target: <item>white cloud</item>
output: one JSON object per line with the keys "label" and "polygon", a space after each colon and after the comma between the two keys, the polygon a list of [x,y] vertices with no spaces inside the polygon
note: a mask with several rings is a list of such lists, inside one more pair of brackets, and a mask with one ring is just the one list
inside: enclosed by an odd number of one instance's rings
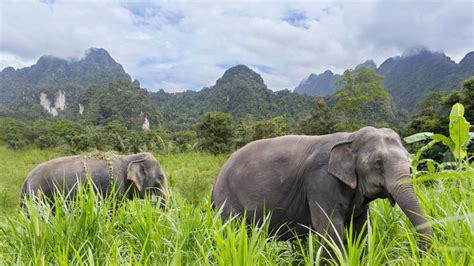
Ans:
{"label": "white cloud", "polygon": [[142,85],[152,90],[163,88],[169,91],[199,88],[212,85],[224,73],[222,66],[240,63],[252,66],[261,73],[267,85],[272,89],[293,88],[311,72],[321,72],[327,69],[340,72],[370,58],[379,64],[387,57],[400,54],[407,48],[422,45],[435,50],[442,50],[458,62],[474,46],[473,19],[474,5],[471,1],[421,2],[404,1],[400,2],[373,1],[348,2],[238,1],[193,2],[181,1],[131,2],[101,1],[55,1],[49,4],[33,1],[1,1],[0,68],[10,65],[17,67],[28,66],[44,53],[64,57],[80,57],[90,47],[104,47],[135,78],[139,79]]}

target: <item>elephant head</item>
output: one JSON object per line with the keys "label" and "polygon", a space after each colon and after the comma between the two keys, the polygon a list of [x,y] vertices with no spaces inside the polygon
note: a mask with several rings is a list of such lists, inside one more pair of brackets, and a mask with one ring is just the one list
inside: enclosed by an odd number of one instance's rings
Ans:
{"label": "elephant head", "polygon": [[154,195],[162,198],[161,201],[164,205],[165,196],[168,192],[168,188],[167,181],[166,177],[158,162],[151,153],[141,153],[136,155],[131,156],[130,160],[127,167],[127,179],[133,182],[135,188],[135,192],[139,198],[143,198],[146,196],[150,196]]}
{"label": "elephant head", "polygon": [[371,127],[365,127],[358,131],[351,134],[348,139],[334,145],[331,151],[328,172],[353,189],[357,189],[366,199],[388,198],[393,206],[396,202],[421,235],[422,247],[427,248],[430,244],[433,232],[430,227],[425,225],[428,221],[421,207],[414,191],[410,172],[408,152],[404,148],[400,138],[397,133],[390,129],[378,129]]}

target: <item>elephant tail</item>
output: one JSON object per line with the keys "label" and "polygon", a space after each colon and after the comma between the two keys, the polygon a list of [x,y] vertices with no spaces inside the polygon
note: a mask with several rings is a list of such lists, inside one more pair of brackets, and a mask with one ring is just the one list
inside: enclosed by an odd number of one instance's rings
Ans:
{"label": "elephant tail", "polygon": [[210,201],[211,199],[211,209],[215,210],[216,208],[216,206],[214,202],[214,196],[212,192],[211,196]]}
{"label": "elephant tail", "polygon": [[20,208],[25,209],[26,209],[27,206],[26,205],[25,200],[26,202],[27,189],[28,185],[27,187],[27,182],[26,180],[22,188],[20,195]]}

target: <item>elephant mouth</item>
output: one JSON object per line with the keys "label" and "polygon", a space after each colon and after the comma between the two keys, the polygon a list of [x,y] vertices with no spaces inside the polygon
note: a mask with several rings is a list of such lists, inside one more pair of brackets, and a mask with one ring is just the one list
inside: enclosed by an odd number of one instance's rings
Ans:
{"label": "elephant mouth", "polygon": [[390,193],[388,193],[387,198],[389,199],[391,207],[394,207],[395,205],[395,201],[393,197]]}
{"label": "elephant mouth", "polygon": [[395,203],[396,203],[393,197],[386,188],[385,186],[381,186],[382,192],[380,196],[380,198],[387,198],[389,200],[391,207],[394,207]]}

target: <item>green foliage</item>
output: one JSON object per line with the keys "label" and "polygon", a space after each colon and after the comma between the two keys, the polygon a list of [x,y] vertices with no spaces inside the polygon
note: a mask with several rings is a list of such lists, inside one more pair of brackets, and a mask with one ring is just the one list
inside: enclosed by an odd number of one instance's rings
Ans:
{"label": "green foliage", "polygon": [[346,70],[343,77],[340,82],[343,84],[343,88],[335,93],[334,98],[335,102],[334,109],[338,114],[338,124],[336,127],[340,130],[345,130],[352,131],[366,125],[381,126],[387,126],[396,122],[396,114],[390,93],[384,87],[382,82],[383,76],[375,74],[373,70],[369,68],[362,67],[355,70]]}
{"label": "green foliage", "polygon": [[[429,92],[438,92],[447,93],[462,86],[462,81],[474,73],[474,62],[472,53],[468,54],[458,65],[450,58],[443,53],[433,52],[426,50],[422,50],[406,56],[391,58],[387,60],[378,68],[377,73],[385,76],[384,83],[385,87],[389,89],[398,107],[408,109],[412,115],[417,113],[416,103],[426,97]],[[448,106],[452,106],[453,103]]]}
{"label": "green foliage", "polygon": [[470,130],[470,124],[464,117],[464,108],[462,104],[456,103],[452,108],[449,118],[449,137],[439,134],[435,134],[431,132],[424,132],[415,134],[404,138],[405,142],[411,143],[423,140],[431,139],[431,142],[426,145],[418,151],[417,155],[413,159],[417,165],[422,151],[424,151],[431,147],[436,143],[440,142],[447,146],[453,155],[457,163],[457,167],[460,168],[462,162],[467,156],[467,148],[470,141],[469,128]]}
{"label": "green foliage", "polygon": [[231,151],[234,145],[234,132],[235,130],[233,122],[232,116],[228,114],[220,112],[210,112],[205,115],[200,123],[197,124],[196,129],[197,127],[198,136],[201,140],[201,147],[215,154],[224,153]]}
{"label": "green foliage", "polygon": [[354,131],[364,126],[386,127],[398,125],[404,119],[402,113],[396,113],[390,93],[384,88],[382,83],[383,77],[374,73],[374,70],[366,67],[360,67],[354,70],[349,70],[345,71],[344,76],[338,82],[342,85],[342,89],[338,90],[334,95],[324,100],[317,101],[310,115],[300,122],[296,132],[311,135],[317,135],[331,133],[338,131]]}
{"label": "green foliage", "polygon": [[94,125],[105,125],[113,121],[118,121],[130,129],[140,130],[146,117],[149,121],[151,126],[155,128],[160,128],[163,122],[161,113],[157,109],[151,102],[149,95],[146,91],[138,87],[135,83],[125,80],[116,79],[104,86],[92,86],[82,95],[79,101],[85,108],[83,120]]}
{"label": "green foliage", "polygon": [[322,100],[317,101],[311,112],[309,116],[301,122],[298,129],[298,133],[309,135],[321,135],[331,133],[336,131],[336,125],[337,121],[336,117],[333,112],[324,99],[320,99]]}
{"label": "green foliage", "polygon": [[[464,159],[467,155],[466,150],[470,140],[469,134],[470,124],[464,117],[464,107],[461,103],[456,103],[453,107],[450,114],[449,135],[452,142],[450,148],[455,158],[459,161]],[[441,140],[445,145],[447,144]]]}
{"label": "green foliage", "polygon": [[[115,78],[121,78],[131,81],[130,76],[124,71],[123,67],[119,64],[110,56],[106,50],[99,48],[91,48],[87,52],[85,57],[80,60],[74,61],[69,61],[51,56],[43,56],[38,59],[37,63],[29,67],[18,69],[14,69],[9,67],[0,72],[0,105],[11,105],[15,101],[14,106],[23,103],[38,103],[38,97],[39,93],[32,94],[29,92],[39,89],[46,92],[51,96],[51,88],[55,91],[69,87],[86,88],[92,85],[103,85]],[[71,96],[66,89],[66,97]],[[30,97],[34,95],[34,102]],[[24,101],[18,101],[18,99],[24,99]],[[28,108],[32,107],[29,104]]]}
{"label": "green foliage", "polygon": [[280,116],[274,117],[270,119],[265,120],[257,121],[253,115],[247,114],[241,121],[236,130],[236,146],[241,147],[248,143],[259,139],[276,137],[285,135],[289,133],[290,128],[288,124],[288,120],[286,116]]}
{"label": "green foliage", "polygon": [[[165,140],[173,141],[174,136],[164,131],[152,130],[145,132],[142,130],[133,130],[129,129],[119,121],[113,121],[106,125],[100,126],[85,125],[69,120],[58,120],[54,121],[42,120],[38,120],[33,123],[9,118],[0,118],[0,143],[4,143],[13,149],[18,149],[30,145],[35,145],[41,149],[56,148],[69,152],[76,153],[81,151],[96,150],[113,150],[121,152],[161,151],[167,152],[165,145]],[[194,145],[189,146],[181,140],[178,144],[178,150],[195,150],[196,146]],[[179,141],[179,135],[176,141]]]}
{"label": "green foliage", "polygon": [[463,88],[458,92],[453,92],[447,96],[445,100],[446,104],[452,105],[458,102],[464,105],[465,111],[464,117],[469,121],[474,121],[474,76],[469,77],[471,78],[466,79],[463,83]]}
{"label": "green foliage", "polygon": [[175,146],[176,144],[176,151],[181,152],[191,151],[196,150],[196,148],[198,144],[198,139],[196,131],[190,130],[186,130],[188,131],[183,131],[175,132],[172,136],[172,141],[173,139]]}
{"label": "green foliage", "polygon": [[278,116],[271,119],[266,120],[256,123],[254,127],[254,131],[253,140],[255,140],[267,138],[271,138],[281,136],[288,134],[288,125],[286,119],[286,117],[282,116]]}
{"label": "green foliage", "polygon": [[250,114],[247,114],[241,121],[236,130],[237,136],[236,141],[236,145],[237,147],[241,147],[250,142],[254,140],[255,128],[257,122],[254,116]]}
{"label": "green foliage", "polygon": [[152,99],[162,110],[166,123],[166,127],[173,131],[187,130],[191,129],[194,124],[198,123],[203,115],[209,112],[217,111],[227,113],[233,116],[237,124],[247,115],[250,114],[257,120],[265,120],[273,117],[287,115],[288,122],[291,126],[295,125],[299,119],[305,117],[308,112],[315,101],[315,97],[302,95],[285,90],[274,92],[265,85],[261,76],[252,70],[245,66],[240,65],[228,69],[220,79],[218,79],[215,85],[209,88],[204,88],[199,91],[188,91],[177,93],[167,93],[162,90],[151,94]]}
{"label": "green foliage", "polygon": [[[36,150],[12,151],[0,145],[0,261],[15,264],[64,264],[168,265],[172,264],[185,265],[325,265],[473,265],[472,244],[474,240],[471,221],[473,204],[472,189],[474,170],[435,174],[422,176],[416,180],[436,180],[428,187],[418,182],[414,183],[422,207],[429,216],[434,232],[433,247],[425,253],[417,248],[417,236],[405,214],[398,208],[392,208],[387,200],[377,200],[371,203],[371,224],[366,225],[367,237],[356,237],[349,231],[344,233],[348,241],[342,248],[336,246],[341,240],[322,238],[315,234],[289,242],[276,241],[267,235],[267,222],[258,227],[246,225],[241,219],[221,220],[218,211],[211,210],[209,199],[211,184],[227,156],[216,156],[205,153],[190,153],[163,155],[156,154],[170,181],[171,196],[167,210],[160,209],[147,200],[134,199],[119,204],[111,197],[103,199],[93,194],[90,188],[81,189],[76,201],[65,205],[59,197],[54,214],[47,206],[29,204],[28,213],[18,211],[18,197],[24,177],[37,164],[61,155],[57,152]],[[327,262],[326,249],[336,256],[333,260]]]}
{"label": "green foliage", "polygon": [[445,104],[445,95],[439,92],[435,92],[427,95],[423,101],[419,102],[417,106],[421,110],[420,113],[414,116],[405,130],[407,135],[414,134],[418,132],[434,132],[446,135],[448,133],[447,129],[444,125],[449,124],[448,116],[444,114],[448,111]]}
{"label": "green foliage", "polygon": [[7,118],[0,118],[0,140],[7,144],[10,148],[14,149],[18,149],[24,147],[27,143],[27,139],[24,133],[28,132],[28,127],[24,122],[13,119]]}
{"label": "green foliage", "polygon": [[407,135],[414,134],[418,132],[430,132],[439,133],[445,135],[449,135],[448,128],[444,126],[449,123],[448,115],[452,106],[457,103],[463,104],[465,111],[464,117],[465,117],[467,121],[474,121],[474,76],[464,81],[462,90],[452,92],[448,95],[438,92],[434,92],[430,93],[421,101],[417,105],[418,109],[421,109],[420,113],[414,116],[408,126],[404,130]]}

